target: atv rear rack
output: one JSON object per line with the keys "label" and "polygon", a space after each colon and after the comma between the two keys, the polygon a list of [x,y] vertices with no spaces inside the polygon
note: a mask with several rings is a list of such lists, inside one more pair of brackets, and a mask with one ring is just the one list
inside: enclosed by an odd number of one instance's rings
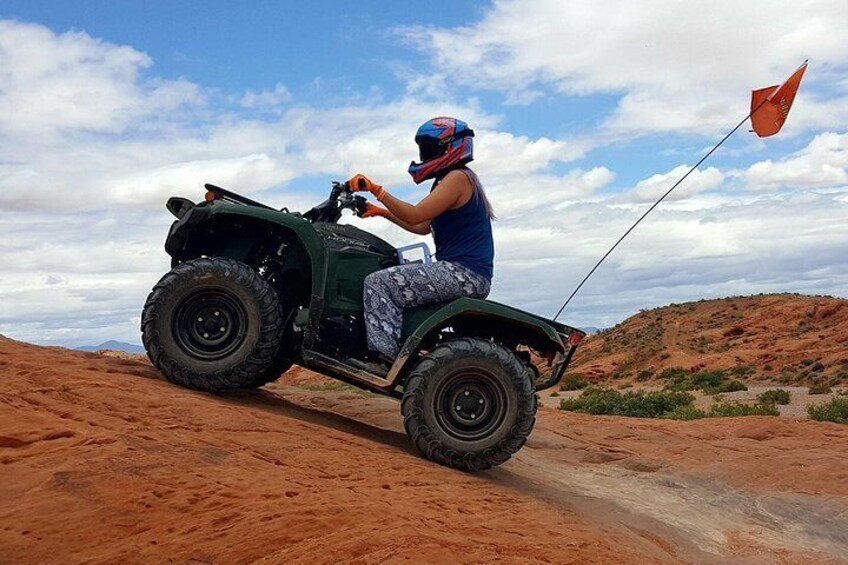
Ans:
{"label": "atv rear rack", "polygon": [[206,184],[204,185],[208,192],[207,191],[206,201],[222,201],[237,204],[258,207],[271,210],[276,210],[273,208],[228,190],[211,184]]}

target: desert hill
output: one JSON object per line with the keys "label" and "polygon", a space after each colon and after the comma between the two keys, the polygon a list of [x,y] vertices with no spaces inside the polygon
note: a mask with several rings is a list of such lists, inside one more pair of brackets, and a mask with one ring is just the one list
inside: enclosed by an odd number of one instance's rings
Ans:
{"label": "desert hill", "polygon": [[848,426],[773,418],[738,418],[691,422],[599,417],[543,409],[527,446],[505,466],[477,475],[462,474],[423,460],[412,449],[403,432],[396,401],[337,390],[309,390],[287,385],[286,377],[258,391],[213,395],[188,391],[165,382],[145,360],[38,347],[0,337],[0,563],[384,563],[721,563],[739,560],[749,563],[838,563],[848,554],[844,517],[848,507]]}
{"label": "desert hill", "polygon": [[593,381],[616,380],[650,381],[665,369],[680,367],[689,370],[724,370],[743,378],[786,384],[848,384],[848,300],[838,298],[781,294],[707,300],[667,306],[642,312],[611,328],[585,339],[578,350],[572,369]]}

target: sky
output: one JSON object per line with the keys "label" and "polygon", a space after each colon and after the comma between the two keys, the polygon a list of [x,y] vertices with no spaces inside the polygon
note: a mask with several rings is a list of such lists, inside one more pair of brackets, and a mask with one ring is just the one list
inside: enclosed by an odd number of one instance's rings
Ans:
{"label": "sky", "polygon": [[[778,292],[848,296],[848,117],[848,1],[717,1],[701,6],[650,0],[604,2],[543,0],[399,2],[0,1],[0,334],[28,342],[74,346],[115,339],[139,344],[139,316],[148,292],[170,266],[162,245],[172,218],[163,205],[172,194],[200,200],[207,181],[276,206],[304,210],[324,199],[331,182],[361,171],[402,198],[417,202],[428,188],[414,185],[405,170],[418,153],[412,137],[419,124],[436,115],[452,115],[467,121],[476,132],[474,164],[497,213],[495,278],[490,298],[550,317],[598,259],[646,208],[749,112],[750,90],[781,83],[807,58],[810,66],[783,131],[763,140],[743,127],[646,219],[591,278],[560,318],[571,325],[606,327],[646,308],[705,298]],[[400,246],[420,239],[380,220],[344,218]]]}

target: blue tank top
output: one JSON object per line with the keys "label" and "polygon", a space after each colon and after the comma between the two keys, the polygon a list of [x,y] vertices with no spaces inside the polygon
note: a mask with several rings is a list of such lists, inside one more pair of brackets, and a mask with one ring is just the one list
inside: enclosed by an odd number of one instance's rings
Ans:
{"label": "blue tank top", "polygon": [[494,248],[491,223],[484,203],[479,193],[480,189],[472,174],[467,174],[474,190],[472,198],[460,208],[446,211],[431,220],[430,225],[435,244],[437,260],[456,262],[491,280],[493,275]]}

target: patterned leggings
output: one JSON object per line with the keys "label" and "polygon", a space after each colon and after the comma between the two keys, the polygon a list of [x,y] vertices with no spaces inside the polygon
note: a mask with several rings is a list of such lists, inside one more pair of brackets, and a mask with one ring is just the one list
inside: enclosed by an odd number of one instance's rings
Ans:
{"label": "patterned leggings", "polygon": [[364,279],[364,313],[369,349],[394,359],[399,351],[404,308],[420,306],[451,300],[462,297],[485,298],[490,291],[490,280],[457,263],[445,261],[438,261],[430,264],[405,264],[372,273]]}

